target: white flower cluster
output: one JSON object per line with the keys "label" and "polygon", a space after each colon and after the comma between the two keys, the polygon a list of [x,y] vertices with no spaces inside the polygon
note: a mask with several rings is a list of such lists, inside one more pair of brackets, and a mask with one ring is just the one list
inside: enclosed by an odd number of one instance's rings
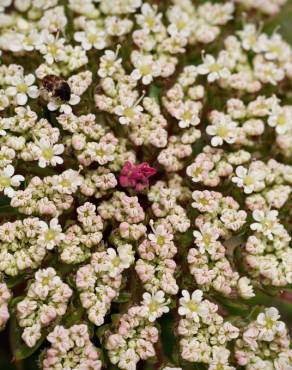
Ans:
{"label": "white flower cluster", "polygon": [[58,249],[61,260],[68,264],[74,264],[83,262],[91,256],[91,249],[98,245],[102,238],[103,223],[101,217],[96,212],[96,206],[91,203],[87,202],[77,208],[77,219],[79,224],[70,225],[64,232],[63,237]]}
{"label": "white flower cluster", "polygon": [[178,171],[183,169],[185,164],[185,159],[191,156],[192,152],[192,145],[199,139],[201,135],[200,131],[195,128],[184,129],[184,132],[180,135],[173,135],[169,137],[168,143],[166,148],[161,150],[159,154],[157,159],[159,163],[164,167],[167,172],[173,172]]}
{"label": "white flower cluster", "polygon": [[109,164],[114,161],[118,160],[123,161],[132,157],[131,152],[127,152],[126,150],[115,136],[100,124],[96,123],[96,118],[94,114],[89,114],[77,116],[72,113],[70,114],[62,114],[56,118],[65,131],[69,131],[73,136],[66,138],[66,144],[68,147],[68,153],[75,155],[81,165],[87,167],[96,162],[102,166]]}
{"label": "white flower cluster", "polygon": [[224,89],[233,88],[231,89],[253,93],[258,92],[263,86],[271,84],[275,86],[286,77],[291,78],[292,64],[292,51],[290,45],[282,39],[281,34],[275,33],[270,37],[265,33],[261,33],[255,24],[251,23],[246,23],[243,28],[234,35],[228,36],[224,41],[225,49],[221,50],[216,58],[211,54],[203,55],[203,63],[197,66],[197,72],[201,75],[207,75],[207,79],[210,84],[217,81],[220,87]]}
{"label": "white flower cluster", "polygon": [[41,215],[47,215],[52,217],[57,216],[70,208],[73,202],[73,195],[78,189],[82,183],[82,177],[76,170],[69,169],[58,175],[48,176],[42,179],[38,177],[33,177],[25,189],[21,190],[15,191],[11,200],[11,206],[17,208],[22,213],[30,215],[32,214]]}
{"label": "white flower cluster", "polygon": [[[129,139],[137,146],[144,144],[151,144],[157,148],[165,147],[167,143],[167,132],[166,130],[167,122],[161,113],[159,106],[153,97],[143,95],[139,98],[139,93],[137,88],[138,82],[134,79],[132,75],[127,75],[121,63],[122,59],[117,56],[119,48],[116,53],[110,50],[106,50],[105,54],[101,57],[98,74],[101,78],[95,96],[95,102],[100,110],[116,115],[120,124],[126,126],[129,130]],[[145,59],[143,55],[142,59],[143,63]]]}
{"label": "white flower cluster", "polygon": [[196,218],[195,222],[197,227],[202,227],[209,222],[213,226],[218,228],[219,235],[224,239],[229,238],[232,232],[239,230],[244,225],[246,221],[247,214],[244,210],[240,210],[239,204],[230,196],[224,197],[220,192],[206,190],[202,191],[196,190],[192,193],[193,202],[192,207],[202,213]]}
{"label": "white flower cluster", "polygon": [[114,219],[118,222],[123,222],[125,219],[128,223],[133,224],[138,223],[144,220],[145,214],[143,209],[140,204],[137,196],[127,196],[125,192],[116,191],[110,200],[101,202],[97,209],[101,217],[105,220]]}
{"label": "white flower cluster", "polygon": [[28,106],[15,108],[15,115],[10,117],[4,117],[0,118],[0,122],[1,132],[0,130],[1,156],[0,164],[1,170],[1,190],[7,195],[11,197],[13,193],[11,186],[19,186],[24,177],[19,175],[13,176],[14,172],[14,163],[18,160],[22,160],[26,162],[31,162],[38,161],[38,167],[43,168],[50,166],[55,166],[63,163],[63,159],[60,155],[64,152],[64,145],[59,143],[60,137],[60,130],[50,124],[48,120],[44,118],[38,119],[37,113]]}
{"label": "white flower cluster", "polygon": [[[32,98],[34,99],[38,97],[39,93],[38,87],[34,84],[36,79],[34,74],[24,74],[24,68],[20,65],[12,64],[8,66],[4,65],[0,66],[1,85],[5,93],[2,99],[1,110],[5,109],[5,108],[11,104],[15,106],[24,106],[28,102],[28,98]],[[0,46],[1,44],[1,38],[0,40]]]}
{"label": "white flower cluster", "polygon": [[254,145],[256,140],[267,132],[267,126],[274,128],[276,135],[276,144],[285,155],[285,148],[289,149],[289,145],[285,145],[289,139],[285,138],[286,135],[291,138],[292,124],[292,105],[287,105],[281,106],[280,101],[275,95],[268,97],[260,95],[256,99],[246,104],[241,100],[234,98],[228,100],[226,104],[226,113],[215,110],[211,111],[209,117],[211,125],[207,126],[206,131],[208,135],[212,136],[211,144],[214,146],[222,145],[224,141],[225,143],[249,147]]}
{"label": "white flower cluster", "polygon": [[47,340],[51,343],[51,347],[46,350],[42,363],[43,367],[43,370],[59,370],[63,369],[70,370],[86,370],[84,369],[99,370],[102,368],[102,364],[99,358],[100,358],[99,350],[91,343],[87,325],[83,324],[74,325],[69,328],[60,325],[56,326],[52,332],[47,336]]}
{"label": "white flower cluster", "polygon": [[22,338],[28,347],[33,347],[41,337],[43,333],[43,328],[47,327],[55,322],[64,315],[67,309],[68,301],[72,294],[72,291],[67,284],[63,283],[61,279],[53,268],[50,267],[46,269],[41,269],[36,272],[34,280],[28,289],[27,296],[16,305],[16,313],[19,326],[23,328]]}
{"label": "white flower cluster", "polygon": [[[88,197],[93,196],[98,199],[107,194],[113,189],[117,186],[117,180],[114,174],[110,170],[101,166],[96,170],[89,170],[85,172],[84,178],[83,182],[80,187],[80,192],[84,195]],[[115,166],[119,165],[116,161]]]}
{"label": "white flower cluster", "polygon": [[226,152],[222,149],[218,148],[214,148],[208,145],[202,149],[202,150],[195,158],[193,163],[189,165],[186,169],[186,174],[191,178],[194,183],[202,183],[207,186],[214,187],[222,184],[224,180],[228,179],[233,172],[235,166],[241,165],[249,161],[251,157],[250,153],[244,150],[240,150],[233,152]]}
{"label": "white flower cluster", "polygon": [[192,65],[184,67],[183,71],[178,75],[177,81],[167,92],[162,101],[168,112],[174,118],[179,121],[178,124],[180,128],[186,128],[190,126],[197,126],[200,122],[200,115],[203,105],[201,101],[204,98],[205,92],[204,86],[198,85],[194,86],[198,73],[196,67]]}
{"label": "white flower cluster", "polygon": [[244,7],[244,9],[254,9],[268,15],[274,15],[279,12],[281,8],[287,1],[288,0],[234,0],[238,3],[242,4]]}
{"label": "white flower cluster", "polygon": [[90,263],[81,267],[77,272],[76,277],[76,286],[80,293],[80,299],[83,307],[87,310],[89,319],[92,322],[97,326],[104,324],[104,318],[111,306],[111,301],[118,296],[122,281],[122,272],[133,264],[135,259],[133,250],[131,244],[122,244],[116,250],[113,248],[109,248],[96,252],[92,255]]}
{"label": "white flower cluster", "polygon": [[228,296],[232,295],[237,291],[240,296],[244,298],[249,298],[254,295],[252,287],[248,278],[244,277],[240,277],[239,273],[235,271],[227,257],[228,251],[228,242],[231,243],[232,239],[232,233],[240,229],[246,223],[246,211],[239,210],[239,204],[231,197],[223,197],[221,193],[206,190],[204,191],[193,191],[193,199],[196,201],[191,205],[203,213],[196,218],[195,222],[198,229],[193,232],[195,248],[189,250],[187,259],[189,264],[191,274],[194,276],[196,282],[202,289],[207,290],[212,288],[221,293]]}
{"label": "white flower cluster", "polygon": [[155,225],[153,225],[150,220],[150,224],[152,227],[152,233],[148,234],[148,239],[145,239],[138,247],[138,251],[140,258],[136,262],[135,269],[146,290],[152,292],[156,292],[162,289],[165,293],[173,295],[177,294],[179,288],[176,282],[174,275],[176,268],[176,264],[173,259],[177,251],[177,249],[173,241],[173,235],[162,222]]}
{"label": "white flower cluster", "polygon": [[8,306],[8,304],[12,296],[12,295],[6,284],[3,282],[1,283],[0,284],[0,331],[4,329],[7,322],[10,316]]}
{"label": "white flower cluster", "polygon": [[234,4],[230,1],[223,4],[213,4],[210,2],[200,5],[196,8],[190,0],[173,0],[171,6],[167,10],[165,14],[160,13],[157,6],[144,3],[141,8],[141,14],[136,14],[136,21],[138,25],[138,29],[133,32],[133,40],[140,50],[139,54],[134,51],[131,55],[135,69],[132,74],[134,78],[141,78],[144,84],[151,82],[152,77],[161,76],[165,78],[174,73],[178,58],[174,55],[184,53],[188,44],[193,46],[198,43],[208,44],[215,40],[220,33],[220,28],[233,18]]}
{"label": "white flower cluster", "polygon": [[42,261],[46,255],[48,250],[52,250],[54,247],[59,245],[63,237],[61,226],[59,224],[57,219],[52,219],[49,224],[35,217],[31,217],[21,220],[17,220],[13,222],[9,222],[5,223],[0,226],[0,239],[1,243],[0,258],[0,272],[10,276],[15,276],[23,272],[27,269],[34,269],[40,266]]}
{"label": "white flower cluster", "polygon": [[270,307],[261,312],[254,321],[250,322],[248,326],[244,328],[240,336],[236,341],[235,348],[235,358],[238,365],[243,366],[246,370],[279,369],[287,370],[291,368],[292,360],[292,351],[290,347],[290,340],[287,328],[283,321],[279,320],[280,316],[277,309],[273,307]]}
{"label": "white flower cluster", "polygon": [[149,223],[152,230],[148,235],[145,233],[146,238],[137,247],[140,258],[136,260],[135,269],[142,282],[145,289],[150,292],[155,292],[161,290],[168,294],[173,295],[177,294],[179,288],[175,280],[176,264],[174,260],[177,250],[173,239],[175,235],[186,231],[190,227],[190,222],[184,210],[178,203],[186,198],[186,193],[183,197],[182,177],[175,175],[167,182],[159,181],[151,187],[147,195],[152,204],[152,212],[159,219],[155,222],[151,219]]}
{"label": "white flower cluster", "polygon": [[250,226],[251,230],[255,233],[248,237],[245,247],[245,263],[247,264],[249,273],[255,278],[260,278],[265,285],[284,286],[292,283],[292,267],[291,263],[292,255],[292,250],[289,245],[291,238],[285,228],[279,221],[277,210],[269,210],[254,210],[252,214],[254,221]]}
{"label": "white flower cluster", "polygon": [[292,176],[292,165],[285,165],[271,158],[267,163],[257,160],[250,162],[248,168],[242,166],[238,166],[235,171],[235,176],[232,177],[232,181],[247,194],[245,201],[247,208],[251,210],[275,208],[280,209],[287,201],[291,192]]}
{"label": "white flower cluster", "polygon": [[177,330],[180,337],[180,350],[182,358],[190,362],[196,363],[197,362],[207,364],[209,370],[215,370],[219,369],[230,370],[235,370],[235,367],[230,366],[230,356],[231,352],[228,348],[228,343],[239,337],[239,329],[231,324],[229,321],[224,321],[223,317],[217,313],[218,309],[217,305],[203,298],[203,292],[200,290],[196,290],[191,294],[187,291],[183,289],[179,304],[178,312],[181,317]]}
{"label": "white flower cluster", "polygon": [[[0,330],[4,329],[9,316],[15,316],[27,351],[32,354],[46,337],[51,346],[43,351],[39,363],[45,370],[100,370],[102,366],[130,370],[140,368],[140,360],[147,361],[146,367],[168,370],[181,370],[197,363],[210,370],[235,370],[236,366],[251,370],[292,370],[292,357],[288,333],[275,308],[264,308],[255,321],[254,309],[249,317],[228,318],[238,306],[252,306],[254,301],[262,303],[259,292],[280,286],[278,307],[292,282],[291,216],[292,174],[292,109],[290,91],[292,76],[292,49],[279,32],[266,19],[280,11],[286,0],[228,0],[220,1],[164,0],[0,0],[0,242]],[[174,335],[179,334],[179,356],[168,356],[163,342],[167,333],[168,319]],[[103,357],[94,345],[97,340],[101,343]],[[14,358],[23,353],[16,348]],[[34,280],[26,280],[34,272]],[[212,300],[222,302],[218,307]]]}
{"label": "white flower cluster", "polygon": [[147,194],[148,199],[151,203],[151,209],[156,218],[158,218],[158,223],[162,223],[164,226],[171,234],[182,233],[186,232],[190,226],[190,221],[186,212],[186,211],[181,204],[187,202],[191,197],[191,193],[188,187],[183,185],[183,178],[177,174],[172,174],[167,181],[158,181],[152,186],[150,188]]}
{"label": "white flower cluster", "polygon": [[163,291],[159,291],[154,294],[144,293],[142,302],[140,306],[133,306],[129,308],[128,312],[122,315],[119,319],[117,324],[116,333],[109,332],[107,335],[105,346],[107,348],[109,357],[112,363],[117,365],[120,369],[126,370],[135,369],[137,364],[140,359],[145,360],[154,356],[155,352],[154,344],[158,341],[158,330],[153,322],[164,313],[170,311],[167,306],[169,302],[165,300]]}

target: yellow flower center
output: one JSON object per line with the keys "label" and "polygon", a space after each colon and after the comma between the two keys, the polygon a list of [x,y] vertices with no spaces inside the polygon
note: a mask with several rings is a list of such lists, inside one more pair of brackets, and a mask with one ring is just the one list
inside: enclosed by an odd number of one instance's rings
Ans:
{"label": "yellow flower center", "polygon": [[195,302],[191,300],[191,302],[190,300],[187,304],[187,306],[192,312],[196,312],[198,308],[198,306]]}
{"label": "yellow flower center", "polygon": [[25,93],[27,90],[27,85],[25,83],[21,83],[17,85],[17,88],[18,92],[23,93]]}
{"label": "yellow flower center", "polygon": [[157,244],[161,246],[164,244],[165,240],[164,236],[160,235],[157,237]]}
{"label": "yellow flower center", "polygon": [[126,116],[128,118],[133,118],[135,115],[133,108],[125,108],[124,111],[124,116]]}
{"label": "yellow flower center", "polygon": [[4,176],[0,177],[0,186],[2,187],[6,187],[11,185],[11,182],[10,177],[9,177]]}
{"label": "yellow flower center", "polygon": [[149,305],[149,310],[150,312],[154,312],[159,308],[159,304],[156,302],[152,301]]}
{"label": "yellow flower center", "polygon": [[96,155],[100,157],[101,157],[105,155],[105,151],[103,149],[99,149],[95,151]]}
{"label": "yellow flower center", "polygon": [[207,246],[211,241],[211,239],[209,235],[208,234],[204,234],[206,235],[203,235],[203,241]]}
{"label": "yellow flower center", "polygon": [[55,231],[54,231],[50,229],[49,229],[45,235],[45,239],[46,241],[50,241],[54,239],[56,234]]}
{"label": "yellow flower center", "polygon": [[252,185],[254,182],[253,177],[248,175],[246,177],[245,175],[244,182],[246,185]]}
{"label": "yellow flower center", "polygon": [[219,72],[221,68],[219,64],[215,63],[210,66],[210,71],[213,72]]}
{"label": "yellow flower center", "polygon": [[53,158],[54,154],[52,149],[50,148],[46,148],[42,150],[42,154],[45,159],[47,160],[51,160]]}
{"label": "yellow flower center", "polygon": [[193,174],[194,177],[201,175],[202,171],[202,168],[200,167],[198,167],[194,169]]}
{"label": "yellow flower center", "polygon": [[228,131],[225,126],[222,126],[218,128],[217,131],[218,136],[220,136],[222,138],[226,137],[228,133]]}
{"label": "yellow flower center", "polygon": [[151,69],[149,65],[144,65],[140,67],[140,73],[145,76],[146,75],[150,74],[151,73]]}
{"label": "yellow flower center", "polygon": [[182,115],[182,119],[186,121],[190,120],[192,117],[192,113],[189,111],[185,111]]}
{"label": "yellow flower center", "polygon": [[145,18],[145,22],[146,22],[149,28],[153,28],[155,24],[155,18],[151,17],[153,16],[149,16]]}
{"label": "yellow flower center", "polygon": [[118,267],[121,261],[121,259],[117,256],[113,259],[112,263],[114,267]]}
{"label": "yellow flower center", "polygon": [[274,321],[269,317],[267,318],[266,319],[265,327],[268,329],[272,329],[274,325]]}
{"label": "yellow flower center", "polygon": [[278,125],[285,125],[286,123],[286,119],[285,115],[282,114],[281,116],[280,114],[277,121]]}
{"label": "yellow flower center", "polygon": [[93,44],[97,41],[97,37],[96,34],[92,33],[91,33],[87,35],[87,38],[90,43]]}

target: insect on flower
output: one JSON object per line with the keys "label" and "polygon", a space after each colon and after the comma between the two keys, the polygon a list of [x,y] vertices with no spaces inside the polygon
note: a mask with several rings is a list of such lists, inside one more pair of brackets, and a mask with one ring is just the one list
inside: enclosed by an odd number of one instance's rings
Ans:
{"label": "insect on flower", "polygon": [[45,76],[42,80],[42,84],[44,88],[47,92],[51,93],[54,98],[58,98],[63,101],[69,101],[71,96],[71,90],[69,85],[66,81],[59,77],[55,75],[51,74]]}

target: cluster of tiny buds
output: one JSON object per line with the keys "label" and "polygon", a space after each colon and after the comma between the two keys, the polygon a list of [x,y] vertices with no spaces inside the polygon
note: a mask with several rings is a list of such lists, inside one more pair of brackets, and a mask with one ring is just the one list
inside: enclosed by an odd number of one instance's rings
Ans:
{"label": "cluster of tiny buds", "polygon": [[35,217],[29,217],[22,220],[17,220],[13,222],[9,222],[5,223],[0,226],[0,237],[1,243],[0,260],[0,271],[6,275],[11,276],[16,276],[28,269],[35,269],[39,266],[49,250],[52,250],[54,247],[59,246],[63,236],[61,227],[58,222],[58,219],[54,218],[50,220],[49,224]]}
{"label": "cluster of tiny buds", "polygon": [[208,370],[222,369],[231,370],[236,369],[231,366],[229,361],[230,351],[227,347],[228,343],[239,336],[239,329],[227,321],[224,321],[223,317],[217,313],[218,307],[217,305],[203,298],[203,291],[197,290],[191,294],[187,291],[183,290],[179,303],[178,314],[183,317],[179,320],[178,333],[180,337],[180,349],[182,358],[190,362],[194,363],[198,362],[208,364]]}
{"label": "cluster of tiny buds", "polygon": [[291,367],[292,359],[292,351],[290,347],[290,340],[287,328],[284,322],[280,321],[280,316],[278,310],[272,306],[264,310],[264,312],[259,313],[255,321],[250,322],[248,326],[244,328],[235,344],[235,357],[238,365],[243,366],[247,369],[258,370],[265,368],[268,369],[288,369]]}
{"label": "cluster of tiny buds", "polygon": [[54,330],[47,336],[47,340],[51,343],[51,347],[45,351],[44,357],[42,363],[44,370],[56,370],[60,369],[77,370],[100,370],[102,367],[102,363],[100,360],[100,354],[98,349],[91,343],[89,335],[88,326],[84,324],[80,324],[78,325],[74,325],[68,328],[60,325],[55,326]]}
{"label": "cluster of tiny buds", "polygon": [[169,300],[166,300],[163,291],[159,291],[151,295],[148,293],[143,293],[143,300],[139,306],[133,306],[129,308],[128,312],[124,314],[119,318],[115,332],[110,332],[106,333],[106,341],[105,346],[108,351],[108,354],[112,363],[117,364],[120,369],[127,370],[136,369],[137,364],[140,359],[145,360],[154,356],[155,354],[155,350],[154,345],[159,339],[157,327],[155,325],[155,320],[165,313],[169,311]]}
{"label": "cluster of tiny buds", "polygon": [[6,323],[8,320],[10,316],[8,306],[8,304],[12,296],[12,295],[6,284],[2,282],[1,284],[0,282],[0,330],[3,330],[5,327]]}
{"label": "cluster of tiny buds", "polygon": [[80,293],[80,298],[82,306],[87,310],[89,320],[97,326],[104,324],[104,318],[111,306],[112,300],[118,296],[122,281],[122,272],[133,264],[135,259],[131,244],[122,244],[116,250],[113,248],[108,248],[104,250],[100,249],[92,255],[90,263],[81,267],[77,272],[76,277],[76,284],[77,288]]}
{"label": "cluster of tiny buds", "polygon": [[63,283],[61,279],[53,268],[49,267],[50,268],[38,270],[35,274],[35,278],[29,287],[27,292],[27,296],[16,305],[16,313],[19,326],[24,329],[21,337],[28,347],[34,347],[43,334],[44,328],[53,323],[63,316],[67,309],[68,302],[73,292],[67,284]]}

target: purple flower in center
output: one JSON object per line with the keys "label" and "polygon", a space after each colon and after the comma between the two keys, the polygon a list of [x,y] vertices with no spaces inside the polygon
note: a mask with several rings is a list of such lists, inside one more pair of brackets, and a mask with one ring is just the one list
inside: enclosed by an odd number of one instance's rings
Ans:
{"label": "purple flower in center", "polygon": [[127,187],[134,188],[138,192],[143,190],[149,186],[149,177],[153,176],[157,172],[155,168],[150,167],[148,163],[144,162],[140,164],[134,164],[128,161],[126,161],[121,171],[119,178],[120,185],[123,187]]}

